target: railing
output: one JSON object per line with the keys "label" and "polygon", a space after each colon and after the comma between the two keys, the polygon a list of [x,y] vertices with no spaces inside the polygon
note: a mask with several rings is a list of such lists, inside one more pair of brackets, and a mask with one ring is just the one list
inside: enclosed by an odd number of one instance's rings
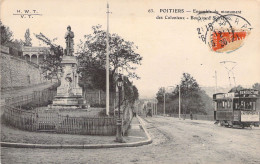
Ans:
{"label": "railing", "polygon": [[[39,108],[43,103],[53,99],[56,94],[56,91],[47,89],[42,91],[35,91],[34,93],[27,95],[19,96],[11,98],[7,98],[5,102],[6,105],[2,107],[4,109],[3,120],[8,124],[19,129],[31,131],[44,131],[60,133],[71,134],[96,135],[116,135],[116,117],[78,117],[66,116],[62,115],[57,111],[53,109],[49,110]],[[127,131],[132,118],[132,111],[129,105],[125,106],[122,106],[123,112],[122,119],[123,117],[122,128],[124,134]],[[23,106],[27,108],[29,106],[37,107],[37,109],[32,110],[30,107],[29,110],[20,109],[18,108]]]}
{"label": "railing", "polygon": [[115,135],[116,133],[116,119],[113,117],[95,117],[91,118],[83,117],[78,117],[60,116],[59,114],[59,123],[57,129],[57,133],[75,134],[92,135]]}
{"label": "railing", "polygon": [[27,95],[23,95],[14,97],[6,98],[5,100],[5,104],[9,106],[12,106],[17,107],[15,106],[20,106],[31,103],[32,102],[39,104],[53,100],[54,96],[56,95],[56,91],[54,90],[44,89],[46,90],[39,91],[35,91],[32,93]]}
{"label": "railing", "polygon": [[22,110],[12,107],[8,106],[4,106],[4,113],[3,118],[6,124],[10,125],[19,129],[30,131],[36,131],[37,129],[37,113],[33,111],[28,111]]}

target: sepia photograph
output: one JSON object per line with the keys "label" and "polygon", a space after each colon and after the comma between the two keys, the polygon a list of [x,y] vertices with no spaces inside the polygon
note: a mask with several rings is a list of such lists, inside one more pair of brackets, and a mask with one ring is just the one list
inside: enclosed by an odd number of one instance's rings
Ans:
{"label": "sepia photograph", "polygon": [[0,63],[1,72],[0,77],[0,108],[1,118],[0,163],[5,164],[23,163],[28,164],[41,163],[84,164],[218,164],[260,164],[260,158],[260,0],[108,0],[76,0],[72,1],[60,0],[0,0],[0,24],[1,28]]}

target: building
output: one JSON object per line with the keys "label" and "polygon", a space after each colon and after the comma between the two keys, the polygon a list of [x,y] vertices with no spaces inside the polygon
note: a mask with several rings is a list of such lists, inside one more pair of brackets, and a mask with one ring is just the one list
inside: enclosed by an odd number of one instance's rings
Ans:
{"label": "building", "polygon": [[22,57],[26,60],[32,62],[36,64],[40,64],[46,56],[46,55],[50,53],[50,48],[46,47],[33,47],[23,46],[21,50],[22,52]]}

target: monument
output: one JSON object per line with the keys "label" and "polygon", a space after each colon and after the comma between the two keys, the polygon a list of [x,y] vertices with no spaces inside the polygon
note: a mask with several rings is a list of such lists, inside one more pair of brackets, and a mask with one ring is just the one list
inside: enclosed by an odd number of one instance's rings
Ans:
{"label": "monument", "polygon": [[64,55],[61,62],[62,71],[60,73],[61,80],[61,84],[57,89],[57,95],[53,101],[52,108],[57,108],[61,109],[68,108],[82,108],[83,102],[82,92],[82,88],[78,85],[79,78],[78,69],[78,62],[76,56],[73,55],[74,50],[73,47],[74,43],[73,38],[74,38],[74,34],[71,30],[71,26],[67,26],[67,31],[65,35],[66,43],[66,47]]}

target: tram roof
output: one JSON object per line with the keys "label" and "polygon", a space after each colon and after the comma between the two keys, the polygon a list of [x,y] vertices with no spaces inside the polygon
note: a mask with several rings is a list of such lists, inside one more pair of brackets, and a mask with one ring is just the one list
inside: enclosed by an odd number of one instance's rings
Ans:
{"label": "tram roof", "polygon": [[225,99],[240,98],[260,98],[259,96],[259,92],[258,90],[250,89],[246,89],[238,91],[234,92],[224,93],[219,93],[213,94],[213,98],[214,100],[219,99]]}

